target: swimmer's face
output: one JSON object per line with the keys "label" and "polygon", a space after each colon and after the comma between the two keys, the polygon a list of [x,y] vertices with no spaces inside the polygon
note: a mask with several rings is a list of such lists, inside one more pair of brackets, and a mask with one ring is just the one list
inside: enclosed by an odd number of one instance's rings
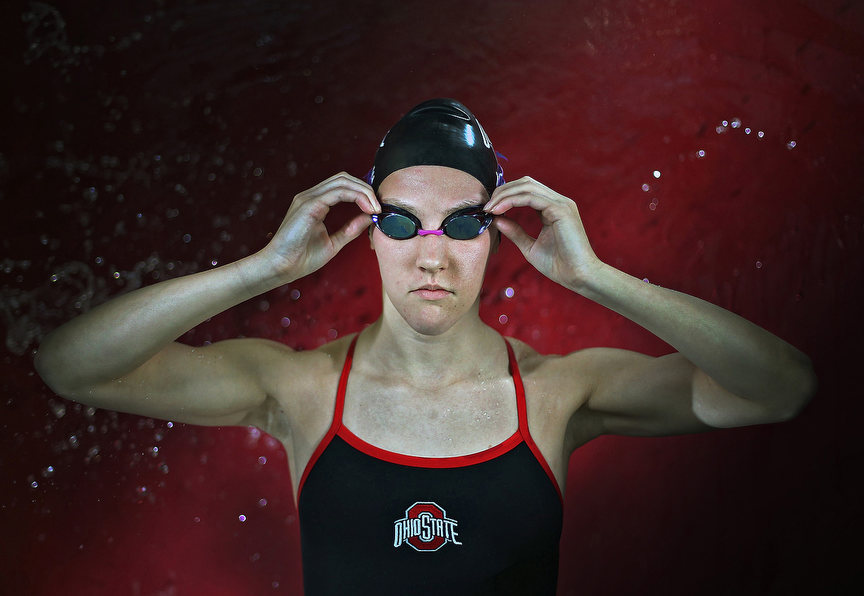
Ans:
{"label": "swimmer's face", "polygon": [[[456,240],[444,235],[416,236],[406,240],[391,239],[373,226],[371,238],[372,248],[376,251],[384,290],[385,309],[394,308],[415,331],[428,335],[437,335],[449,329],[473,309],[476,314],[477,303],[490,253],[497,244],[497,231],[487,230],[471,240]],[[382,204],[395,205],[410,212],[420,219],[424,229],[436,230],[450,213],[469,206],[482,205],[489,199],[483,186],[477,179],[462,171],[440,166],[416,166],[396,171],[388,176],[379,186],[379,199]],[[439,286],[442,290],[425,290],[426,286]]]}

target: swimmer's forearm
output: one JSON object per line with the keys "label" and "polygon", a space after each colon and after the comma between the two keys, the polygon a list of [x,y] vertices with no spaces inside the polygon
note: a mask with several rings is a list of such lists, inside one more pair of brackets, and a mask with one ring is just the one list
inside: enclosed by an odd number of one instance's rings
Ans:
{"label": "swimmer's forearm", "polygon": [[239,303],[292,280],[274,274],[263,258],[253,255],[218,268],[154,284],[117,297],[72,320],[49,334],[41,344],[37,354],[36,366],[45,381],[58,392],[61,388],[102,382],[120,377],[132,371],[186,332],[202,322]]}
{"label": "swimmer's forearm", "polygon": [[605,264],[600,264],[591,279],[576,290],[584,296],[611,309],[648,330],[669,344],[723,387],[738,396],[781,411],[796,411],[808,401],[815,389],[816,380],[809,358],[794,347],[760,327],[733,313],[701,299],[644,282]]}

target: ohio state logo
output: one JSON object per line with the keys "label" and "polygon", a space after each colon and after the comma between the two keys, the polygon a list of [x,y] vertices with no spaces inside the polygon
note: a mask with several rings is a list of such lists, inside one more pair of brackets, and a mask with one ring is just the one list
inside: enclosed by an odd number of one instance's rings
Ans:
{"label": "ohio state logo", "polygon": [[417,551],[424,552],[436,551],[449,542],[461,546],[456,529],[458,522],[446,517],[446,512],[434,502],[417,502],[406,510],[405,517],[394,522],[394,548],[406,543]]}

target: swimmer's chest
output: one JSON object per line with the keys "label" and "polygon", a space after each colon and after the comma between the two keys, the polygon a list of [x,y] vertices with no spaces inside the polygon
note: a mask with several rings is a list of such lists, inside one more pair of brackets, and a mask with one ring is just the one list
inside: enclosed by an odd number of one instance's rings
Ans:
{"label": "swimmer's chest", "polygon": [[351,375],[347,386],[343,415],[343,425],[362,440],[384,450],[405,454],[432,457],[455,456],[479,452],[501,443],[511,436],[519,428],[515,390],[511,376],[479,376],[444,387],[417,388],[396,381],[384,382],[356,373]]}

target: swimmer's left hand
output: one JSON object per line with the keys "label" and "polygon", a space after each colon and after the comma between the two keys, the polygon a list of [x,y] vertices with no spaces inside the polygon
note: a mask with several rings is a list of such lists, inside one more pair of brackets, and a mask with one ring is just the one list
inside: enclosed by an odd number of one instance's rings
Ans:
{"label": "swimmer's left hand", "polygon": [[[528,261],[539,271],[554,281],[575,291],[579,292],[603,264],[596,256],[591,247],[575,202],[527,176],[497,187],[484,209],[496,215],[493,225],[516,245]],[[516,222],[501,215],[516,207],[531,207],[538,213],[543,226],[537,238],[533,238]]]}

